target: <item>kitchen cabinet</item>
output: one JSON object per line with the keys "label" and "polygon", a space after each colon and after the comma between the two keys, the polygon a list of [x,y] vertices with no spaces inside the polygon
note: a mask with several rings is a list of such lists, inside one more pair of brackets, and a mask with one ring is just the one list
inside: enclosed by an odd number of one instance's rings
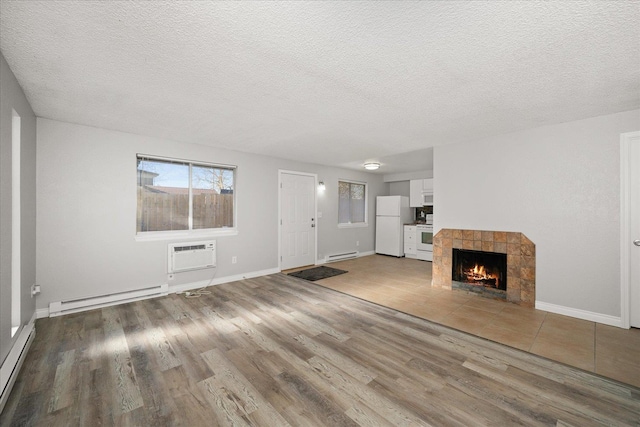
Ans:
{"label": "kitchen cabinet", "polygon": [[412,225],[404,225],[404,250],[406,258],[417,258],[417,246],[416,248],[417,231],[416,226]]}
{"label": "kitchen cabinet", "polygon": [[425,203],[425,195],[427,195],[427,202],[433,203],[433,195],[434,189],[433,184],[433,180],[431,177],[430,179],[410,180],[410,207],[422,207]]}
{"label": "kitchen cabinet", "polygon": [[410,207],[422,207],[422,180],[410,180]]}

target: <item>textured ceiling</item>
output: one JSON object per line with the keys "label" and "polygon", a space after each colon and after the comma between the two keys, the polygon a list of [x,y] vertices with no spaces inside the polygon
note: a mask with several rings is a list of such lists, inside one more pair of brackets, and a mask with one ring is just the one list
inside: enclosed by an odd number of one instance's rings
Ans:
{"label": "textured ceiling", "polygon": [[[38,116],[58,120],[329,165],[360,169],[366,160],[381,160],[380,174],[429,169],[427,148],[538,126],[640,108],[640,3],[636,1],[514,1],[230,2],[192,1],[0,1],[0,47]],[[418,150],[422,155],[400,155]]]}

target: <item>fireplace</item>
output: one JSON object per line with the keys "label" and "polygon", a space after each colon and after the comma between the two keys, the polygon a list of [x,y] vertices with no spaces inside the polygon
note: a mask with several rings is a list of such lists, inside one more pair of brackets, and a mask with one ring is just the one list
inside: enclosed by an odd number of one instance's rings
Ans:
{"label": "fireplace", "polygon": [[501,253],[470,250],[452,248],[452,288],[457,288],[498,298],[506,299],[507,283],[507,255]]}
{"label": "fireplace", "polygon": [[[494,253],[506,256],[506,280],[498,285],[492,289],[491,284],[492,278],[483,279],[479,272],[467,272],[472,277],[477,277],[482,285],[483,291],[482,295],[503,298],[512,303],[533,307],[535,302],[535,278],[536,256],[535,244],[520,232],[512,232],[477,230],[447,229],[440,229],[433,239],[432,287],[442,289],[451,289],[465,282],[453,279],[453,255],[454,249],[484,253]],[[474,286],[470,291],[479,290],[480,286]],[[475,268],[475,264],[469,268]]]}

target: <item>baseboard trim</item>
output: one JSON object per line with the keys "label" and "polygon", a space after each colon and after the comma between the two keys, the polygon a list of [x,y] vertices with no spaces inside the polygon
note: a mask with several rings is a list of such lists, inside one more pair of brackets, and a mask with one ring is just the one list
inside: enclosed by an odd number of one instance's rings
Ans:
{"label": "baseboard trim", "polygon": [[16,379],[26,357],[28,351],[35,336],[35,327],[36,313],[34,312],[28,324],[24,325],[21,329],[17,339],[14,343],[8,355],[0,367],[0,414],[3,410]]}
{"label": "baseboard trim", "polygon": [[[376,253],[373,251],[369,251],[365,252],[358,252],[358,254],[354,257],[357,258],[363,257],[366,256],[373,255]],[[324,258],[317,260],[315,265],[327,264],[325,263],[327,263]],[[341,262],[339,261],[334,261],[337,262]]]}
{"label": "baseboard trim", "polygon": [[36,318],[39,319],[49,317],[49,309],[47,308],[40,308],[42,309],[37,309],[35,315],[36,313]]}
{"label": "baseboard trim", "polygon": [[178,293],[203,288],[201,287],[213,286],[231,282],[279,273],[281,271],[277,268],[262,270],[236,275],[222,277],[218,279],[200,281],[183,284],[169,286],[169,293]]}
{"label": "baseboard trim", "polygon": [[624,328],[622,318],[614,316],[568,307],[539,301],[535,301],[535,307],[536,309],[580,319],[617,327]]}

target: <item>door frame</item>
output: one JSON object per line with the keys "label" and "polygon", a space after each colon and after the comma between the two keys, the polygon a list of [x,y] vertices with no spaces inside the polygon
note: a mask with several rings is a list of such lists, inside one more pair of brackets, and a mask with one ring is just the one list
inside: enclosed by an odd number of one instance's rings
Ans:
{"label": "door frame", "polygon": [[313,177],[314,181],[314,189],[313,193],[315,222],[313,255],[314,265],[318,265],[317,255],[318,247],[318,233],[319,223],[317,213],[317,192],[318,178],[317,174],[305,172],[286,170],[279,169],[278,172],[278,267],[279,271],[282,271],[282,224],[282,174],[289,174]]}
{"label": "door frame", "polygon": [[[640,140],[640,131],[636,131],[620,134],[620,167],[621,175],[620,198],[620,228],[621,280],[620,284],[621,292],[621,328],[630,329],[631,294],[630,267],[630,247],[628,243],[629,235],[631,231],[630,199],[632,186],[630,170],[633,165],[630,154],[631,141]],[[635,165],[635,167],[640,167],[640,165]]]}

